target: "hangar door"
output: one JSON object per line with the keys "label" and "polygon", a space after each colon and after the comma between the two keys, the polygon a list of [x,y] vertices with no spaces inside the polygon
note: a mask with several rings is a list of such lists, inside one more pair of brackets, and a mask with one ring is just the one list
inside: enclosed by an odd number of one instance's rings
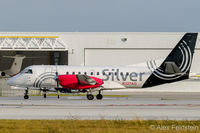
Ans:
{"label": "hangar door", "polygon": [[85,65],[125,65],[130,65],[139,63],[144,62],[149,60],[160,59],[164,58],[168,55],[171,50],[172,49],[165,48],[159,49],[161,48],[136,48],[124,49],[119,48],[115,49],[116,48],[103,49],[100,48],[96,49],[85,49]]}

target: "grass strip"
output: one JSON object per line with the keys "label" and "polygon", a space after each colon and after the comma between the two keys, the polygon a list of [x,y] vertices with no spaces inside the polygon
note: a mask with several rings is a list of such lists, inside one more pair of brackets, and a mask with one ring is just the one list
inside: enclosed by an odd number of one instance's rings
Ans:
{"label": "grass strip", "polygon": [[196,132],[200,132],[200,121],[184,121],[162,120],[111,120],[0,120],[0,133],[139,133],[159,133],[163,132],[168,133],[166,132],[173,133],[181,133]]}

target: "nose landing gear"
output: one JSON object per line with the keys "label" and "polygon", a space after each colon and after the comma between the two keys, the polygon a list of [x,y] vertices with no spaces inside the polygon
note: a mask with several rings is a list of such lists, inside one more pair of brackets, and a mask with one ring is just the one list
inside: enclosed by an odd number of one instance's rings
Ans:
{"label": "nose landing gear", "polygon": [[29,99],[28,91],[28,87],[25,91],[24,95],[24,99]]}

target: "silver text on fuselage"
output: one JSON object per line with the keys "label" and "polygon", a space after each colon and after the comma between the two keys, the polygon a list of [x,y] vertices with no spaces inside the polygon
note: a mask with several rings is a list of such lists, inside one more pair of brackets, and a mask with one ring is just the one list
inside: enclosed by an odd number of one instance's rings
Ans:
{"label": "silver text on fuselage", "polygon": [[108,69],[103,69],[102,71],[102,75],[104,75],[104,76],[103,80],[106,81],[110,80],[110,78],[113,82],[116,78],[117,81],[125,81],[129,79],[131,80],[129,81],[142,81],[143,78],[142,78],[145,73],[146,72],[138,72],[140,73],[136,72],[128,72],[130,73],[126,72],[120,72],[120,70],[118,69],[110,69],[112,70]]}

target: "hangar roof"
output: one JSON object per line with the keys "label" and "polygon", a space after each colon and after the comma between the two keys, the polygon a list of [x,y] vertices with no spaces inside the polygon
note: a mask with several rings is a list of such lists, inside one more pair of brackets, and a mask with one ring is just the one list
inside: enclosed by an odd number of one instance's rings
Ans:
{"label": "hangar roof", "polygon": [[30,50],[31,51],[64,51],[68,50],[68,48],[66,44],[57,36],[0,36],[0,51],[3,50],[3,51],[7,50],[12,51],[21,51],[25,50],[26,51]]}

